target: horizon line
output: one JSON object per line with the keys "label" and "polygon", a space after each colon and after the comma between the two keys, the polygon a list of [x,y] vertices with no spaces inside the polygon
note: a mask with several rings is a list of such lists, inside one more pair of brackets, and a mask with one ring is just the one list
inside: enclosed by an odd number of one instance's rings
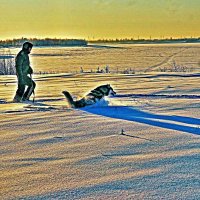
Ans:
{"label": "horizon line", "polygon": [[1,42],[4,41],[20,40],[45,40],[49,39],[64,40],[77,40],[94,41],[109,41],[126,40],[135,40],[133,41],[142,40],[173,40],[190,39],[200,39],[200,36],[194,37],[193,36],[189,37],[172,37],[174,36],[166,37],[150,37],[148,38],[144,37],[140,37],[138,36],[137,38],[131,37],[124,37],[118,38],[120,37],[112,38],[96,38],[90,39],[88,36],[88,39],[84,38],[75,38],[59,37],[61,38],[53,37],[41,37],[43,38],[35,37],[26,37],[5,39],[0,39]]}

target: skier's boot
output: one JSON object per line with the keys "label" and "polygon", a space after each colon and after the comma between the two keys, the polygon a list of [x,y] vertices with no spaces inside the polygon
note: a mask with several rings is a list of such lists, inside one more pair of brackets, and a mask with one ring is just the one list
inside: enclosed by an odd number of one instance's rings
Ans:
{"label": "skier's boot", "polygon": [[16,94],[13,100],[13,103],[18,103],[22,102],[22,97],[17,94]]}

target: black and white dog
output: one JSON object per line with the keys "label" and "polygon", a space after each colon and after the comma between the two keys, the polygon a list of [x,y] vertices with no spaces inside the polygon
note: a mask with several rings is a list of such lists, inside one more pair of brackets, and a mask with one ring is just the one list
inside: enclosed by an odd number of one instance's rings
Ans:
{"label": "black and white dog", "polygon": [[84,107],[90,105],[92,105],[104,98],[105,96],[109,96],[110,95],[114,96],[116,93],[113,89],[108,83],[107,85],[103,85],[98,87],[93,90],[88,94],[82,98],[76,101],[74,101],[71,95],[68,91],[64,91],[62,92],[65,96],[67,100],[69,107],[75,108],[79,108]]}

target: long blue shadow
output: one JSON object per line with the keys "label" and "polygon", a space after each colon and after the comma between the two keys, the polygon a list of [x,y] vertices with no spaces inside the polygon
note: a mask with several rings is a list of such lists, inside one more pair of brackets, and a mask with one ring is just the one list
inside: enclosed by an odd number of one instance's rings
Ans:
{"label": "long blue shadow", "polygon": [[[168,129],[174,130],[200,135],[200,127],[198,127],[199,124],[200,126],[200,119],[187,117],[179,116],[158,115],[134,109],[133,107],[121,106],[108,106],[103,107],[88,107],[81,109],[87,112],[95,114],[113,118],[120,119],[137,122],[150,125]],[[176,123],[181,123],[185,123],[185,125],[175,124]],[[196,125],[196,127],[191,126],[188,124],[195,125]],[[158,120],[166,120],[165,122]]]}

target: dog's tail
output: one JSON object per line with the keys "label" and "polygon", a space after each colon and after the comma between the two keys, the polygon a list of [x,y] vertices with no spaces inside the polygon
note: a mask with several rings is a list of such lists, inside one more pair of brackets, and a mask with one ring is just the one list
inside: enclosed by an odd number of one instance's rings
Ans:
{"label": "dog's tail", "polygon": [[70,107],[74,108],[75,107],[75,103],[72,97],[68,91],[64,91],[62,92],[66,98],[67,101],[69,106]]}

